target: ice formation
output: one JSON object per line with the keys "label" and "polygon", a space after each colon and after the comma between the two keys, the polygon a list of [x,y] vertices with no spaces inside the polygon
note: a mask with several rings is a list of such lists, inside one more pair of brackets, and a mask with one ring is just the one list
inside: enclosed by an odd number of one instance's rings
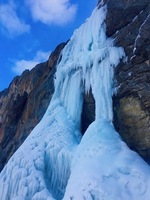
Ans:
{"label": "ice formation", "polygon": [[[131,151],[121,139],[113,127],[112,120],[113,116],[112,111],[112,99],[113,69],[124,55],[123,49],[118,47],[114,47],[112,39],[106,37],[105,28],[106,6],[95,9],[90,17],[79,29],[75,31],[72,37],[62,52],[60,63],[58,63],[55,81],[55,92],[48,108],[40,123],[36,126],[30,135],[9,161],[3,170],[0,175],[0,199],[5,200],[101,200],[149,200],[149,195],[148,187],[150,186],[150,168],[137,154]],[[83,137],[81,137],[80,128],[80,121],[82,109],[83,95],[84,92],[88,93],[91,88],[96,104],[96,113],[95,120],[88,128]]]}

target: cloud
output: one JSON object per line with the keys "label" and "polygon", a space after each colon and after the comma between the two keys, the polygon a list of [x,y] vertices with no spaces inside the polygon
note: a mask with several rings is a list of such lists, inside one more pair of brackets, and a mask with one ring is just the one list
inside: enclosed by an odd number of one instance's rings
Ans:
{"label": "cloud", "polygon": [[70,1],[70,0],[34,0],[27,0],[27,5],[28,5],[31,12],[32,16],[35,21],[39,21],[45,24],[52,24],[63,25],[71,21],[72,21],[75,16],[77,10],[77,6],[75,4],[71,4]]}
{"label": "cloud", "polygon": [[49,58],[50,52],[45,52],[39,51],[35,54],[37,55],[31,60],[19,60],[15,62],[15,66],[12,69],[12,70],[15,74],[20,75],[24,70],[28,69],[30,70],[37,65],[37,64],[45,61]]}
{"label": "cloud", "polygon": [[1,30],[6,31],[12,36],[12,35],[14,36],[22,34],[30,31],[30,26],[24,22],[17,16],[15,4],[11,1],[9,3],[5,4],[0,4],[0,20]]}

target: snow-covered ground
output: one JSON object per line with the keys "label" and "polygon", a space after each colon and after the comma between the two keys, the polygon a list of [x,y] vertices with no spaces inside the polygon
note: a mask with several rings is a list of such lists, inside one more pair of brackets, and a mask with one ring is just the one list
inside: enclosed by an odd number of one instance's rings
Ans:
{"label": "snow-covered ground", "polygon": [[[112,39],[106,37],[105,28],[106,7],[94,10],[90,18],[78,29],[74,33],[72,37],[62,52],[62,58],[57,67],[55,82],[55,92],[48,108],[43,118],[23,144],[12,157],[0,175],[0,200],[98,200],[149,200],[150,175],[150,167],[135,153],[129,149],[121,139],[118,133],[114,130],[112,122],[113,116],[112,110],[113,76],[113,69],[124,55],[123,49],[114,46]],[[83,137],[81,137],[80,126],[83,98],[83,92],[88,93],[91,88],[96,104],[96,112],[95,120],[88,128]]]}

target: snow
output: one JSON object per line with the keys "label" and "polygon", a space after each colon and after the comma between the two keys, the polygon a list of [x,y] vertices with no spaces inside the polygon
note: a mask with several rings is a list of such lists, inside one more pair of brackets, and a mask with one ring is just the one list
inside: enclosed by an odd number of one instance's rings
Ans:
{"label": "snow", "polygon": [[112,125],[108,121],[104,120],[97,120],[91,124],[83,137],[79,146],[74,156],[72,163],[71,175],[67,186],[65,195],[64,200],[72,199],[101,200],[99,199],[106,200],[149,200],[149,191],[148,187],[150,183],[150,177],[149,175],[150,171],[149,167],[135,152],[131,151],[121,139],[118,133],[114,129]]}
{"label": "snow", "polygon": [[128,76],[132,76],[132,72],[130,72],[129,71]]}
{"label": "snow", "polygon": [[[106,37],[105,30],[105,21],[107,9],[106,5],[98,10],[96,7],[90,18],[78,29],[74,33],[72,37],[62,52],[61,60],[57,67],[55,83],[55,92],[48,108],[43,118],[23,144],[11,158],[3,170],[0,175],[0,194],[1,200],[80,200],[84,199],[89,200],[149,200],[148,189],[150,185],[150,168],[138,155],[129,149],[121,139],[118,133],[114,130],[112,122],[113,118],[112,106],[113,82],[113,69],[120,61],[124,56],[124,52],[122,48],[114,46],[112,39]],[[95,120],[88,128],[83,137],[81,136],[80,127],[84,91],[87,94],[91,88],[96,104],[96,113]]]}
{"label": "snow", "polygon": [[[32,132],[31,134],[10,160],[0,175],[0,195],[3,200],[8,199],[21,200],[25,199],[34,200],[61,199],[69,177],[70,173],[70,162],[72,155],[72,153],[78,144],[79,136],[77,139],[78,131],[75,125],[69,120],[63,107],[57,105],[51,113],[49,109],[41,121]],[[51,198],[53,194],[54,198]]]}

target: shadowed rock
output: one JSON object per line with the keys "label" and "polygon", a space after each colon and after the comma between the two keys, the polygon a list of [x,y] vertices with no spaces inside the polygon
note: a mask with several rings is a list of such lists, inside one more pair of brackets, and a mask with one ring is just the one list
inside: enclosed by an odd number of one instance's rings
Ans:
{"label": "shadowed rock", "polygon": [[38,65],[30,71],[29,70],[25,70],[22,75],[14,78],[8,89],[5,90],[0,93],[0,171],[6,163],[10,157],[18,148],[26,138],[39,121],[40,121],[44,114],[48,106],[54,91],[53,78],[54,72],[55,74],[56,69],[55,67],[62,49],[65,45],[65,43],[61,43],[52,53],[47,61]]}

